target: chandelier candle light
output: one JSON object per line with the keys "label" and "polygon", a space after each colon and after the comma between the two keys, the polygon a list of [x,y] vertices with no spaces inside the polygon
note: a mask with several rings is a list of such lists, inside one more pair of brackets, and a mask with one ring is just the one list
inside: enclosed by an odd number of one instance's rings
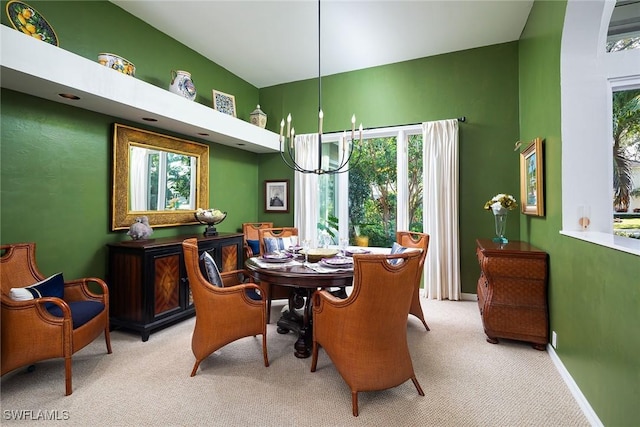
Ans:
{"label": "chandelier candle light", "polygon": [[[344,133],[341,144],[340,156],[340,160],[337,167],[324,169],[322,167],[322,144],[323,124],[324,114],[322,108],[321,87],[320,46],[321,42],[320,7],[320,0],[318,2],[318,111],[318,161],[317,168],[313,169],[307,169],[301,166],[295,159],[295,130],[292,126],[292,117],[289,113],[286,120],[286,135],[284,132],[285,120],[282,119],[280,125],[280,153],[283,160],[288,167],[301,173],[332,174],[347,172],[349,161],[353,152],[355,137],[355,128],[356,118],[354,113],[351,119],[351,140],[347,142],[346,131]],[[363,127],[360,123],[359,130],[360,141],[362,142]],[[289,156],[285,156],[285,149],[287,154]]]}
{"label": "chandelier candle light", "polygon": [[494,216],[496,237],[493,238],[493,242],[500,243],[508,243],[508,239],[505,237],[507,214],[509,210],[514,210],[517,206],[516,200],[512,195],[504,194],[498,194],[484,204],[484,210],[492,210]]}

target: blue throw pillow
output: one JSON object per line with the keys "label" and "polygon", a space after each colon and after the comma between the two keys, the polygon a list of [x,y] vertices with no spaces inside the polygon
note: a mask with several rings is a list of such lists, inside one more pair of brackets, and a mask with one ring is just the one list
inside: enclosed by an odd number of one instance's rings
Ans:
{"label": "blue throw pillow", "polygon": [[[56,297],[62,299],[64,296],[64,283],[63,274],[60,272],[49,277],[39,282],[24,288],[11,288],[10,295],[12,299],[22,301],[27,300],[31,300],[35,298],[46,297]],[[46,303],[45,306],[48,310],[56,306],[54,303]]]}
{"label": "blue throw pillow", "polygon": [[263,238],[266,253],[272,253],[277,251],[281,251],[287,249],[292,246],[290,237],[282,237],[280,238]]}
{"label": "blue throw pillow", "polygon": [[[391,252],[392,256],[394,254],[404,253],[408,248],[405,247],[401,245],[396,242],[394,242],[392,246]],[[402,261],[402,259],[395,259],[388,261],[393,265],[397,264]]]}
{"label": "blue throw pillow", "polygon": [[223,287],[223,282],[219,271],[214,259],[209,253],[205,251],[200,257],[200,259],[204,265],[205,275],[210,283],[217,287]]}
{"label": "blue throw pillow", "polygon": [[260,253],[260,249],[259,240],[247,240],[247,243],[251,249],[254,256],[256,256]]}

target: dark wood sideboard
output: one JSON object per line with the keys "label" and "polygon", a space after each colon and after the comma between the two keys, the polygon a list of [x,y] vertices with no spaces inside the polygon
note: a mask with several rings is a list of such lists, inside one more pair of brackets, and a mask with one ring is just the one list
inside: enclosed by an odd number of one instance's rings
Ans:
{"label": "dark wood sideboard", "polygon": [[228,271],[242,268],[243,250],[243,233],[221,233],[217,236],[209,237],[193,235],[113,243],[107,245],[109,253],[107,282],[110,294],[110,323],[112,328],[120,327],[140,332],[143,341],[147,341],[152,331],[192,316],[195,312],[183,258],[182,241],[188,238],[197,237],[200,254],[205,250],[212,255],[221,271]]}
{"label": "dark wood sideboard", "polygon": [[490,343],[498,343],[498,338],[512,339],[530,342],[537,350],[544,350],[548,341],[548,313],[547,296],[548,254],[541,250],[525,242],[515,241],[504,244],[496,243],[489,239],[478,239],[476,251],[481,271],[480,277],[477,283],[477,293],[479,309],[481,314],[484,330]]}

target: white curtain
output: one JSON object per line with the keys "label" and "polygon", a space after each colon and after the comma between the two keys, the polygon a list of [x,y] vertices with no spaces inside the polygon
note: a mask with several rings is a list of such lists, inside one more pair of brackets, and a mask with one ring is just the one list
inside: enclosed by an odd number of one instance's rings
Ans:
{"label": "white curtain", "polygon": [[460,300],[460,286],[459,233],[458,223],[459,213],[459,184],[458,121],[454,119],[423,123],[423,157],[424,189],[423,230],[430,235],[429,248],[425,263],[424,273],[426,298]]}
{"label": "white curtain", "polygon": [[[318,214],[318,175],[311,173],[306,174],[295,171],[294,189],[295,193],[294,212],[294,225],[298,228],[299,238],[301,241],[305,239],[310,239],[313,247],[315,247],[317,238],[316,234],[317,230]],[[303,168],[312,170],[317,168],[318,160],[318,154],[317,150],[318,138],[318,134],[304,134],[295,136],[295,161]]]}

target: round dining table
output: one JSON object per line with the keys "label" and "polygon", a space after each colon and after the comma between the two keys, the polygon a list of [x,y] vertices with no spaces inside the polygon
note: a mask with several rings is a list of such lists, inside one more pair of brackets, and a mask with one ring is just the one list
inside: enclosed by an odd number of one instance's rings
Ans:
{"label": "round dining table", "polygon": [[[352,285],[353,279],[353,269],[333,269],[314,263],[307,263],[300,261],[295,261],[279,264],[266,264],[257,257],[252,257],[245,262],[245,268],[256,282],[268,283],[270,294],[272,285],[278,285],[292,288],[289,298],[289,309],[283,313],[277,324],[279,333],[287,333],[292,330],[298,333],[298,338],[294,346],[294,355],[299,358],[307,358],[311,355],[312,335],[312,309],[311,305],[312,295],[316,290],[335,287],[343,288]],[[295,308],[303,308],[302,315],[297,314]]]}

